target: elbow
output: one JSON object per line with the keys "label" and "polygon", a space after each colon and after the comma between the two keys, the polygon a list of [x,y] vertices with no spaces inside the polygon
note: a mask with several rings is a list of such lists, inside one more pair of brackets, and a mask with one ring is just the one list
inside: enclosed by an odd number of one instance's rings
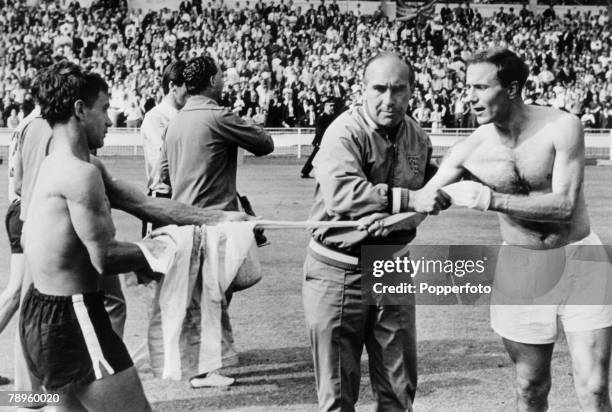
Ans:
{"label": "elbow", "polygon": [[90,259],[93,266],[100,275],[104,276],[112,274],[112,269],[114,265],[114,260],[110,253],[102,254],[96,256],[91,256],[90,254],[91,259]]}
{"label": "elbow", "polygon": [[93,261],[93,259],[91,263],[99,275],[100,274],[101,276],[105,276],[107,272],[107,269],[104,263],[99,261]]}
{"label": "elbow", "polygon": [[571,223],[574,217],[576,208],[574,202],[563,201],[558,209],[558,218],[560,222],[565,223]]}
{"label": "elbow", "polygon": [[109,274],[110,272],[110,261],[106,259],[104,260],[92,261],[93,266],[100,275],[105,276]]}
{"label": "elbow", "polygon": [[267,155],[273,152],[274,150],[274,145],[273,140],[270,138],[261,145],[252,153],[257,156],[262,156]]}

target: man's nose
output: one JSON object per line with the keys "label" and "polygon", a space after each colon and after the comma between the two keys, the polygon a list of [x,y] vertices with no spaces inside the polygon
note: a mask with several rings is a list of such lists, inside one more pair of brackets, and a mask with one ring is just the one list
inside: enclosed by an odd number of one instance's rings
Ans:
{"label": "man's nose", "polygon": [[468,100],[472,103],[476,103],[478,100],[478,98],[474,87],[470,87],[472,88],[469,88],[467,94]]}
{"label": "man's nose", "polygon": [[388,104],[393,102],[393,96],[391,90],[387,89],[381,96],[381,99],[383,103]]}

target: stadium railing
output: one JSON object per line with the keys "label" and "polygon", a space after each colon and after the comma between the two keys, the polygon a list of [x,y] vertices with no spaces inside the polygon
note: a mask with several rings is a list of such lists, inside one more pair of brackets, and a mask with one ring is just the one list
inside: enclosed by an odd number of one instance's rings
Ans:
{"label": "stadium railing", "polygon": [[[310,154],[312,150],[311,142],[314,135],[314,128],[267,128],[274,140],[275,149],[272,155],[281,156],[294,156],[299,159]],[[102,156],[143,156],[142,140],[138,129],[118,128],[110,128],[107,134],[104,147],[97,152]],[[591,159],[600,159],[612,161],[612,129],[585,129],[586,158]],[[426,129],[431,138],[434,149],[434,157],[443,156],[447,149],[461,139],[469,135],[474,129],[464,129],[446,128],[442,129]],[[0,128],[0,157],[6,159],[11,132],[9,128]],[[250,156],[250,153],[245,153],[244,156]]]}

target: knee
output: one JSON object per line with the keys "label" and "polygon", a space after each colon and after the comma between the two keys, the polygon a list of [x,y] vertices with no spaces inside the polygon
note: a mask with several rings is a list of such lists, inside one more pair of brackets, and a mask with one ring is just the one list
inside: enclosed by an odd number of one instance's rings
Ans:
{"label": "knee", "polygon": [[579,400],[583,409],[591,409],[587,406],[601,406],[609,404],[608,383],[604,377],[598,376],[591,376],[587,378],[576,378],[575,386]]}
{"label": "knee", "polygon": [[516,386],[517,394],[519,398],[529,403],[534,405],[546,403],[547,396],[551,387],[551,380],[550,376],[540,377],[521,377],[517,377]]}

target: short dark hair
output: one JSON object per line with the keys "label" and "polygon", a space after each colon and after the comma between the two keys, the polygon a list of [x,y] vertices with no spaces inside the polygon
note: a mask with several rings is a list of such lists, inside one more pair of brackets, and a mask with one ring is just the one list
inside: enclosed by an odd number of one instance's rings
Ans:
{"label": "short dark hair", "polygon": [[210,86],[210,81],[211,77],[217,74],[218,70],[216,63],[210,56],[199,56],[191,59],[187,62],[183,72],[184,79],[188,94],[192,95],[200,93]]}
{"label": "short dark hair", "polygon": [[395,58],[404,63],[405,63],[408,68],[409,75],[408,81],[411,88],[415,81],[415,74],[411,64],[406,60],[400,56],[394,53],[390,52],[381,52],[369,58],[366,62],[363,71],[362,75],[365,80],[366,74],[368,69],[371,64],[380,59],[387,58]]}
{"label": "short dark hair", "polygon": [[529,74],[529,68],[522,59],[513,52],[504,48],[493,48],[481,51],[476,53],[468,59],[467,65],[482,63],[488,63],[497,67],[497,77],[500,83],[504,87],[509,86],[513,81],[517,81],[520,90],[522,90]]}
{"label": "short dark hair", "polygon": [[167,65],[163,72],[162,79],[162,87],[164,95],[168,94],[170,90],[170,82],[171,82],[178,86],[183,85],[185,81],[183,74],[186,65],[184,61],[178,60],[174,61]]}
{"label": "short dark hair", "polygon": [[67,122],[74,113],[74,103],[81,99],[87,107],[92,107],[101,92],[108,93],[108,85],[97,73],[84,72],[81,67],[66,60],[64,60],[52,65],[38,74],[35,83],[36,99],[40,105],[42,117],[48,121],[51,126],[57,123]]}

